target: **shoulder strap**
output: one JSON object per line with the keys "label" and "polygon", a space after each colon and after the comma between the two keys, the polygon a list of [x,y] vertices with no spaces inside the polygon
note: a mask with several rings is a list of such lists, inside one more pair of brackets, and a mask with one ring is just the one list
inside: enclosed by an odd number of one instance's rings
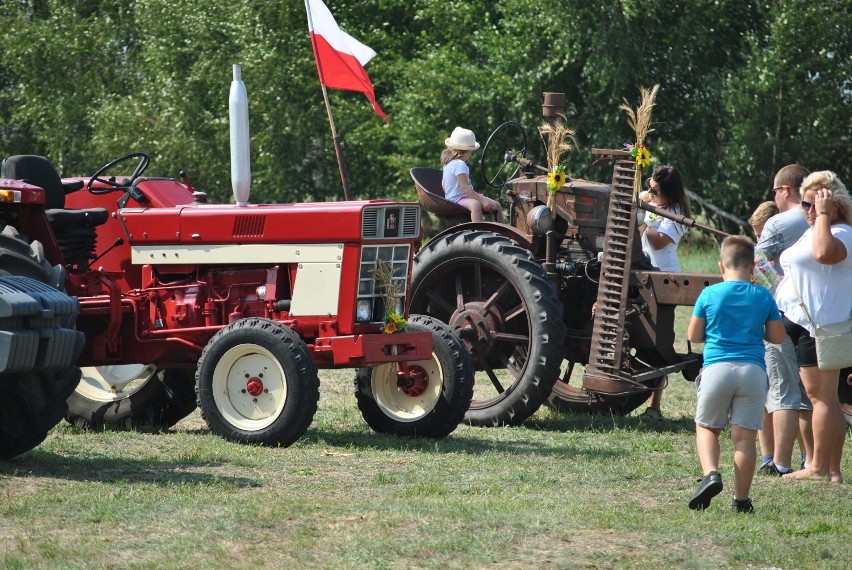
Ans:
{"label": "shoulder strap", "polygon": [[812,326],[815,326],[804,303],[800,294],[793,275],[792,268],[788,277],[791,281],[793,285],[798,301],[798,302],[804,313],[804,314]]}

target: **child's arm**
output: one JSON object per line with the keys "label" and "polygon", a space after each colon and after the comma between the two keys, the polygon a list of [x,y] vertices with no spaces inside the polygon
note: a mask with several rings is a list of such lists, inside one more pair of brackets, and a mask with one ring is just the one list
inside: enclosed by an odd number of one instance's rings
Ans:
{"label": "child's arm", "polygon": [[778,320],[773,320],[771,321],[766,321],[765,328],[764,339],[769,342],[775,344],[779,344],[783,343],[786,333],[782,321]]}
{"label": "child's arm", "polygon": [[703,318],[697,317],[693,315],[688,325],[687,336],[689,341],[694,342],[702,343],[706,340],[705,330],[706,320]]}

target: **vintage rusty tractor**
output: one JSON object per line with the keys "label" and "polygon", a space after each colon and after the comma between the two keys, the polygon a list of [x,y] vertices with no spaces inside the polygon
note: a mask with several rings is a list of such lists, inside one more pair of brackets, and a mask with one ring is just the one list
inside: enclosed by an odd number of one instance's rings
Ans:
{"label": "vintage rusty tractor", "polygon": [[[466,210],[443,199],[440,170],[414,167],[411,171],[421,204],[440,218],[445,226],[415,256],[411,311],[431,316],[450,325],[465,342],[477,371],[474,397],[465,420],[472,425],[516,425],[530,417],[545,401],[562,410],[628,414],[666,384],[668,374],[679,372],[694,380],[703,361],[699,352],[675,352],[675,307],[693,304],[702,289],[720,280],[720,275],[662,272],[644,263],[636,227],[637,206],[720,235],[715,229],[632,200],[635,161],[623,150],[592,150],[598,161],[615,163],[611,184],[571,179],[557,192],[554,209],[547,208],[546,169],[526,158],[527,138],[520,124],[508,121],[492,132],[482,150],[482,176],[489,186],[500,189],[509,209],[509,224],[463,222],[470,219]],[[561,110],[545,104],[546,117],[555,117]],[[571,376],[577,363],[585,367],[580,380]]]}
{"label": "vintage rusty tractor", "polygon": [[[144,177],[150,156],[138,152],[115,159],[87,178],[61,178],[45,157],[22,154],[5,159],[0,174],[0,300],[0,454],[6,458],[36,446],[63,416],[80,427],[143,425],[168,428],[198,407],[212,431],[234,441],[288,446],[306,432],[316,411],[319,395],[318,368],[355,368],[355,394],[362,416],[376,432],[436,438],[447,436],[462,420],[472,397],[473,373],[466,347],[446,325],[428,316],[408,316],[412,259],[421,235],[419,205],[382,200],[296,204],[249,205],[248,122],[246,92],[235,65],[231,96],[232,183],[236,205],[209,204],[182,173],[182,179]],[[129,176],[118,175],[127,164],[134,168]]]}

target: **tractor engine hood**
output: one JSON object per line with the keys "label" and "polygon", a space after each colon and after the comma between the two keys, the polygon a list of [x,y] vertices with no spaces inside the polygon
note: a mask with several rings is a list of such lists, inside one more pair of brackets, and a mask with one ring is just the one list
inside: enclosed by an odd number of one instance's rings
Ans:
{"label": "tractor engine hood", "polygon": [[323,243],[358,242],[366,240],[412,241],[420,238],[420,207],[415,203],[400,203],[387,200],[292,204],[251,204],[246,206],[197,204],[178,205],[172,208],[132,208],[119,210],[119,214],[131,245],[184,244],[188,245],[219,244],[237,245],[244,244]]}

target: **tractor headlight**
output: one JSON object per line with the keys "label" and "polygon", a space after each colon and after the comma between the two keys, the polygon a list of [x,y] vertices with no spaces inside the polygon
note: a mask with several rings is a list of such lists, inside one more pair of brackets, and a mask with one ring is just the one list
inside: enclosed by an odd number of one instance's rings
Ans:
{"label": "tractor headlight", "polygon": [[539,205],[530,210],[527,216],[527,225],[534,235],[542,236],[546,234],[551,228],[553,221],[553,213],[546,205]]}
{"label": "tractor headlight", "polygon": [[371,300],[367,299],[358,299],[356,306],[356,321],[362,323],[371,321],[372,311],[372,304]]}

